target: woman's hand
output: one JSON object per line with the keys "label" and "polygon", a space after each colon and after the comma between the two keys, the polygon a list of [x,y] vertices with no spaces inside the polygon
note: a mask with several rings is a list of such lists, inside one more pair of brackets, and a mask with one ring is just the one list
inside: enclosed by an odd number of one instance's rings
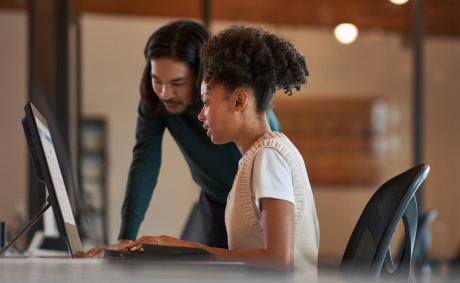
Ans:
{"label": "woman's hand", "polygon": [[142,244],[149,244],[167,246],[191,247],[194,248],[204,248],[206,247],[197,243],[196,243],[184,241],[176,238],[163,235],[158,237],[152,236],[144,236],[138,239],[125,247],[125,250],[136,251],[143,251]]}

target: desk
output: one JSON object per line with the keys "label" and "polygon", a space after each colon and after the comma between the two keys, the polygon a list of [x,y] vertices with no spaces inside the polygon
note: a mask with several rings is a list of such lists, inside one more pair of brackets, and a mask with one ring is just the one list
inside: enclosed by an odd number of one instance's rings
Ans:
{"label": "desk", "polygon": [[259,282],[263,283],[276,282],[301,282],[305,283],[310,281],[307,275],[296,272],[279,272],[261,269],[249,268],[242,264],[226,264],[215,262],[208,262],[207,264],[197,263],[163,262],[141,261],[124,261],[97,259],[69,259],[33,258],[0,258],[0,283],[16,282],[39,283],[69,282],[100,283],[108,282],[112,283],[165,282],[216,282],[220,283],[233,282],[243,283],[248,282]]}

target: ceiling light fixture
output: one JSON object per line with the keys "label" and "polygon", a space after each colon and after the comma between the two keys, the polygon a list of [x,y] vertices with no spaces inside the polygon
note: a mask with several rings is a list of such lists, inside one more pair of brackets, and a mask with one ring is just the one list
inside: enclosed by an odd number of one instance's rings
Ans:
{"label": "ceiling light fixture", "polygon": [[388,0],[394,4],[399,5],[401,5],[407,3],[409,0]]}
{"label": "ceiling light fixture", "polygon": [[334,34],[336,38],[340,43],[345,44],[349,44],[356,40],[356,39],[358,35],[358,30],[356,26],[352,24],[348,23],[344,23],[339,25],[334,29]]}

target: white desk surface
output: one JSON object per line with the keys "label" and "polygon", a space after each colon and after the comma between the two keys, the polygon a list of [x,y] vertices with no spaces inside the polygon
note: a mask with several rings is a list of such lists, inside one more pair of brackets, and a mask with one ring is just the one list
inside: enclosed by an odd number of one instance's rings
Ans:
{"label": "white desk surface", "polygon": [[280,272],[246,267],[244,264],[225,264],[216,262],[200,263],[161,262],[143,261],[124,261],[100,259],[75,259],[63,258],[59,259],[45,258],[0,258],[0,283],[19,282],[43,283],[64,282],[80,282],[89,283],[122,282],[127,283],[150,282],[216,282],[220,283],[233,282],[261,282],[265,283],[274,282],[310,282],[308,275],[295,272]]}

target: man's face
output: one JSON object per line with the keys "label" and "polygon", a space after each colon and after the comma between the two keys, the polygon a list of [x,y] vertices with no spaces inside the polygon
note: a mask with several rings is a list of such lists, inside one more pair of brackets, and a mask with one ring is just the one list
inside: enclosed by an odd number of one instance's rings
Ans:
{"label": "man's face", "polygon": [[182,114],[193,101],[193,92],[196,79],[193,70],[189,68],[181,62],[177,62],[168,58],[163,58],[159,59],[151,60],[151,71],[153,90],[158,96],[160,100],[164,105],[169,113],[174,114]]}

